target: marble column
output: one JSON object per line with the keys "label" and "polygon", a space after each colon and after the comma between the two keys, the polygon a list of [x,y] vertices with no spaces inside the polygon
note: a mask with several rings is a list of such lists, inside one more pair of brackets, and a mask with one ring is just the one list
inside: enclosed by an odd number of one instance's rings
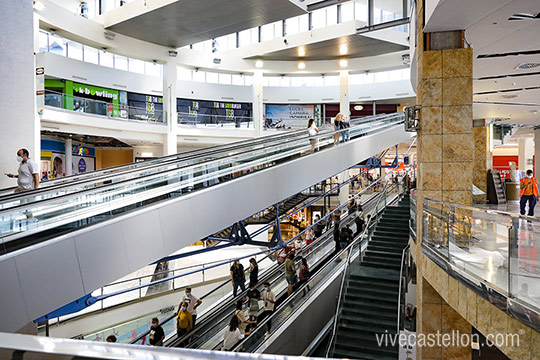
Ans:
{"label": "marble column", "polygon": [[[461,31],[452,31],[427,35],[423,32],[424,24],[424,1],[418,1],[417,6],[417,104],[422,106],[417,148],[418,177],[417,182],[417,214],[421,220],[423,202],[426,197],[458,204],[472,205],[472,196],[474,147],[472,108],[472,84],[473,52],[471,48],[463,48],[462,35]],[[456,313],[425,280],[426,262],[419,261],[422,257],[423,221],[417,221],[417,242],[418,246],[414,246],[417,269],[417,334],[425,334],[438,332],[447,333],[458,329],[463,333],[471,333],[472,329],[471,325],[460,320]],[[470,347],[458,348],[428,347],[417,347],[417,359],[471,359],[472,355]]]}
{"label": "marble column", "polygon": [[171,60],[163,65],[163,109],[166,113],[167,125],[167,132],[164,136],[163,156],[177,154],[178,150],[177,145],[178,126],[177,103],[176,97],[178,80],[177,77],[177,66],[175,61]]}

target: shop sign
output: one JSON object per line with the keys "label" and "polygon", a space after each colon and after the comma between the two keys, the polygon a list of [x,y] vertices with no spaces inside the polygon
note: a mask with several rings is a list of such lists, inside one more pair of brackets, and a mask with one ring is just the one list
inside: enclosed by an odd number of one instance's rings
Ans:
{"label": "shop sign", "polygon": [[162,97],[147,95],[146,96],[146,102],[149,103],[163,103],[163,101]]}
{"label": "shop sign", "polygon": [[86,172],[86,163],[84,159],[85,158],[81,158],[78,163],[78,171],[79,173],[83,173]]}
{"label": "shop sign", "polygon": [[90,155],[90,151],[88,148],[81,146],[77,145],[73,145],[72,148],[72,153],[76,155],[82,156],[86,155]]}
{"label": "shop sign", "polygon": [[118,99],[118,94],[112,93],[106,90],[107,89],[100,90],[90,89],[86,87],[80,86],[79,87],[74,89],[74,91],[78,92],[80,94],[90,95],[94,96],[99,97],[116,100]]}
{"label": "shop sign", "polygon": [[214,102],[214,108],[229,109],[241,109],[241,104],[230,103]]}

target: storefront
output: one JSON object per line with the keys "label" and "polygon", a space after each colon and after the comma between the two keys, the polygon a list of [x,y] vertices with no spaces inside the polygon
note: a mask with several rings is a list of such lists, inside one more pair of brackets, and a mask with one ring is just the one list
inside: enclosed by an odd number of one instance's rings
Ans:
{"label": "storefront", "polygon": [[155,122],[163,122],[163,98],[160,96],[155,96],[136,93],[128,92],[127,95],[127,101],[129,116],[130,119],[141,120]]}
{"label": "storefront", "polygon": [[[41,139],[41,181],[49,180],[62,177],[66,175],[66,166],[65,145],[64,141],[53,139]],[[95,148],[81,144],[74,144],[71,149],[72,153],[72,173],[76,174],[94,171],[96,161]]]}
{"label": "storefront", "polygon": [[127,118],[127,92],[85,84],[74,82],[70,80],[58,79],[45,79],[45,105],[86,113],[114,117]]}
{"label": "storefront", "polygon": [[186,124],[205,124],[203,125],[230,123],[235,125],[235,127],[241,127],[243,123],[250,123],[252,115],[252,103],[232,103],[201,100],[177,99],[177,109],[179,116],[179,122]]}
{"label": "storefront", "polygon": [[[363,104],[360,109],[354,104],[350,104],[350,116],[353,118],[368,116],[373,116],[373,104]],[[398,104],[376,104],[375,107],[376,114],[389,114],[397,112]],[[326,104],[325,107],[325,117],[328,123],[330,119],[335,117],[340,111],[340,104]]]}

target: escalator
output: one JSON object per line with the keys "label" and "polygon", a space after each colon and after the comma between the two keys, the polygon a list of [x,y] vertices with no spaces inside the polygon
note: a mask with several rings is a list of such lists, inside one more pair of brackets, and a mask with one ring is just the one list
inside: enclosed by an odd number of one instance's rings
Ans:
{"label": "escalator", "polygon": [[[384,149],[409,139],[411,135],[403,131],[403,114],[373,116],[350,127],[352,141],[332,147],[332,129],[323,129],[318,137],[319,151],[311,155],[308,136],[304,130],[165,158],[158,161],[118,168],[111,173],[103,172],[71,182],[56,184],[16,196],[0,197],[0,268],[5,276],[6,285],[13,290],[0,305],[0,314],[16,314],[0,325],[0,330],[15,331],[29,322],[75,299],[82,298],[97,288],[230,225],[235,222],[297,193],[311,185],[337,173]],[[37,273],[29,271],[30,264],[45,262],[47,266]]]}

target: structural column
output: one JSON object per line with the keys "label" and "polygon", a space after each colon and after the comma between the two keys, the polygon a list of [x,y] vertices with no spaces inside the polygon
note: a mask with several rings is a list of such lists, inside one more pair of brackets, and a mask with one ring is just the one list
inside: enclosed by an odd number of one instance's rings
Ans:
{"label": "structural column", "polygon": [[[473,184],[482,191],[487,194],[487,173],[488,169],[491,169],[492,157],[490,150],[490,143],[491,139],[490,132],[492,128],[488,125],[486,126],[485,120],[474,120],[473,135],[474,150],[473,159]],[[476,200],[482,200],[486,199],[486,195],[478,195],[473,197]]]}
{"label": "structural column", "polygon": [[255,70],[253,77],[253,86],[252,84],[253,96],[252,111],[256,138],[262,134],[263,124],[263,70]]}
{"label": "structural column", "polygon": [[534,167],[535,177],[538,177],[540,173],[538,172],[540,168],[540,127],[536,127],[534,131],[534,152],[535,156],[534,161]]}
{"label": "structural column", "polygon": [[340,112],[348,118],[350,117],[350,111],[349,88],[349,72],[344,70],[340,71]]}
{"label": "structural column", "polygon": [[533,154],[535,153],[534,146],[532,138],[520,138],[518,145],[519,146],[518,151],[518,171],[525,171],[532,168],[533,164]]}
{"label": "structural column", "polygon": [[[426,279],[424,274],[431,260],[422,260],[423,255],[421,243],[423,238],[422,209],[424,197],[465,205],[472,205],[474,145],[472,109],[472,81],[473,53],[471,48],[464,48],[463,33],[459,31],[453,31],[427,34],[423,33],[424,25],[424,1],[418,1],[417,6],[417,71],[418,75],[417,92],[417,104],[422,106],[417,148],[418,177],[417,182],[417,243],[414,247],[417,270],[417,334],[450,333],[454,330],[471,334],[472,328],[452,307],[448,306],[448,292],[442,294],[437,293]],[[457,348],[424,346],[417,348],[417,359],[471,359],[472,354],[470,346]]]}
{"label": "structural column", "polygon": [[69,138],[65,140],[65,175],[68,176],[73,174],[73,168],[72,161],[73,163],[72,154],[72,140],[73,139]]}
{"label": "structural column", "polygon": [[15,160],[17,150],[21,148],[27,148],[32,158],[39,164],[40,154],[40,125],[36,110],[34,51],[34,45],[33,14],[32,1],[7,1],[2,3],[2,11],[0,17],[0,28],[2,35],[2,45],[3,49],[0,53],[0,62],[2,66],[0,70],[2,102],[2,121],[0,121],[0,132],[3,136],[0,145],[0,172],[0,188],[16,186],[16,179],[10,179],[2,174],[7,173],[16,173],[18,164]]}
{"label": "structural column", "polygon": [[167,125],[167,133],[164,138],[163,156],[172,155],[178,153],[177,146],[178,123],[177,114],[177,102],[176,97],[178,80],[177,79],[177,66],[175,61],[171,60],[163,65],[163,108],[166,113]]}

